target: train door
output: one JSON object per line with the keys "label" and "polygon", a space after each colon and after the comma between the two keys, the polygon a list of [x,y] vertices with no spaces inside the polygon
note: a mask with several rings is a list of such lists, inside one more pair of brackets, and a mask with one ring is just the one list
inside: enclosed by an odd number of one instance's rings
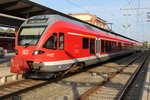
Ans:
{"label": "train door", "polygon": [[100,51],[100,38],[96,38],[96,55],[99,55]]}

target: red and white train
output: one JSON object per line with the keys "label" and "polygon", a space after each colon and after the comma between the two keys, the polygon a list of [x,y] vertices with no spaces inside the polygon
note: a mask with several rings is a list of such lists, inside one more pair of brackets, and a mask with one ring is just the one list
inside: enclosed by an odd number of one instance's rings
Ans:
{"label": "red and white train", "polygon": [[75,70],[83,67],[89,65],[104,61],[114,57],[123,55],[138,51],[140,48],[140,43],[131,39],[119,35],[115,35],[106,31],[104,31],[99,28],[93,26],[89,24],[81,22],[71,19],[58,15],[42,15],[40,16],[36,16],[29,19],[23,23],[16,37],[15,45],[16,49],[16,56],[11,59],[11,72],[16,73],[20,73],[24,75],[25,76],[32,78],[49,78],[56,74],[57,73],[65,73],[70,71],[72,72]]}

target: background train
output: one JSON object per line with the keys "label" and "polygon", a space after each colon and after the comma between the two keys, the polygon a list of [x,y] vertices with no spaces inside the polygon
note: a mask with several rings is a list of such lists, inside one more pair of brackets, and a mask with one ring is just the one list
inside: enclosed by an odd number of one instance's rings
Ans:
{"label": "background train", "polygon": [[43,15],[39,16],[36,16],[29,19],[23,23],[16,37],[15,44],[16,56],[11,59],[11,72],[16,73],[20,73],[27,77],[32,78],[49,78],[55,75],[68,73],[69,72],[73,72],[77,70],[81,69],[85,66],[93,64],[107,60],[114,57],[123,55],[140,50],[141,43],[123,36],[117,35],[112,33],[93,26],[86,23],[81,22],[58,15]]}

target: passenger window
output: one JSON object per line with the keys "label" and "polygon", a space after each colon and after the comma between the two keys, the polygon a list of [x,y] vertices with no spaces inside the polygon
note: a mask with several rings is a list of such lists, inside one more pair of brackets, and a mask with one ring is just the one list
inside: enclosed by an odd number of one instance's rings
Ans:
{"label": "passenger window", "polygon": [[105,43],[104,40],[101,40],[101,53],[104,53],[105,52],[105,48],[103,47],[105,47]]}
{"label": "passenger window", "polygon": [[59,49],[62,50],[64,49],[64,33],[59,33]]}
{"label": "passenger window", "polygon": [[82,48],[84,49],[88,49],[88,47],[89,43],[88,38],[82,38]]}
{"label": "passenger window", "polygon": [[57,35],[58,34],[54,33],[53,34],[46,42],[43,47],[47,49],[51,49],[56,50],[57,46]]}
{"label": "passenger window", "polygon": [[109,41],[109,53],[111,50],[111,41]]}
{"label": "passenger window", "polygon": [[90,39],[90,54],[94,54],[95,52],[95,40],[94,39]]}
{"label": "passenger window", "polygon": [[109,52],[109,43],[106,39],[105,44],[105,48],[106,52]]}
{"label": "passenger window", "polygon": [[122,48],[122,43],[120,41],[118,44],[119,49],[121,50]]}
{"label": "passenger window", "polygon": [[100,53],[100,40],[96,40],[96,53]]}
{"label": "passenger window", "polygon": [[112,47],[111,45],[112,49],[110,50],[114,51],[116,48],[116,42],[112,42]]}

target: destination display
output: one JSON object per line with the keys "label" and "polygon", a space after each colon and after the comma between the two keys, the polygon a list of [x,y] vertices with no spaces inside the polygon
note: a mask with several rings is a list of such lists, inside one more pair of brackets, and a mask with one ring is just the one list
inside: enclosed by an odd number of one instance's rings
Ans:
{"label": "destination display", "polygon": [[35,24],[46,23],[48,19],[31,19],[26,23],[31,24]]}

